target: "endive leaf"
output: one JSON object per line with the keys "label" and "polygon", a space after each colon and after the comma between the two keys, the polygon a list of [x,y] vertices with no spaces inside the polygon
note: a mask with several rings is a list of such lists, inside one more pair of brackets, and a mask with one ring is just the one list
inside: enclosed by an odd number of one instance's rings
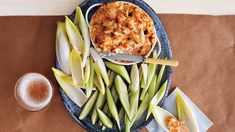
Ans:
{"label": "endive leaf", "polygon": [[155,94],[159,88],[162,78],[165,68],[165,65],[162,65],[159,73],[158,76],[156,84]]}
{"label": "endive leaf", "polygon": [[144,88],[147,82],[148,70],[148,65],[146,64],[141,64],[141,67],[143,76],[142,81],[143,79],[143,84],[141,84],[141,88],[142,87],[144,86]]}
{"label": "endive leaf", "polygon": [[139,83],[140,85],[139,78],[139,71],[137,65],[138,64],[134,64],[133,66],[132,64],[131,75],[131,79],[130,92],[133,93],[139,90]]}
{"label": "endive leaf", "polygon": [[108,116],[103,113],[99,108],[97,108],[97,112],[99,117],[102,122],[106,127],[111,128],[113,127],[113,123],[112,122],[108,117]]}
{"label": "endive leaf", "polygon": [[[89,88],[85,87],[76,87],[73,82],[72,76],[65,76],[61,78],[67,83],[73,86],[78,89],[81,89],[79,88],[87,90]],[[92,90],[97,90],[93,87],[92,86],[91,91],[92,93]],[[87,97],[89,97],[88,94]]]}
{"label": "endive leaf", "polygon": [[153,78],[150,84],[149,91],[148,89],[149,97],[150,100],[154,97],[155,93],[156,86],[157,76],[158,75],[154,74]]}
{"label": "endive leaf", "polygon": [[108,104],[106,101],[105,104],[103,108],[103,111],[106,115],[109,111]]}
{"label": "endive leaf", "polygon": [[98,118],[98,114],[97,113],[96,108],[102,108],[104,104],[105,100],[105,95],[102,95],[99,91],[99,94],[96,100],[96,102],[94,108],[92,112],[91,119],[93,125],[97,122]]}
{"label": "endive leaf", "polygon": [[131,124],[130,120],[129,120],[127,115],[125,113],[125,132],[130,132],[132,124]]}
{"label": "endive leaf", "polygon": [[68,38],[67,39],[65,25],[63,22],[58,22],[57,25],[56,42],[56,54],[59,65],[62,71],[69,75],[70,74],[71,74],[69,63],[70,50]]}
{"label": "endive leaf", "polygon": [[83,84],[84,72],[83,74],[82,61],[80,55],[73,49],[70,56],[70,65],[73,81],[75,86],[77,87],[81,87]]}
{"label": "endive leaf", "polygon": [[148,69],[147,82],[145,83],[145,87],[142,92],[140,98],[141,101],[144,97],[149,88],[149,86],[152,80],[154,75],[156,72],[156,64],[150,64],[148,65]]}
{"label": "endive leaf", "polygon": [[116,103],[118,99],[118,95],[115,87],[114,84],[111,89],[111,94],[113,98],[115,103]]}
{"label": "endive leaf", "polygon": [[[139,67],[139,80],[142,81],[143,76],[142,67]],[[142,82],[141,81],[141,83],[142,83]]]}
{"label": "endive leaf", "polygon": [[[65,76],[61,78],[67,83],[73,86],[76,88],[79,88],[74,86],[74,85],[73,81],[72,76]],[[82,88],[82,87],[81,86],[81,88]]]}
{"label": "endive leaf", "polygon": [[107,67],[118,74],[122,77],[130,84],[130,78],[128,73],[125,67],[125,66],[112,63],[113,62],[106,61],[104,62]]}
{"label": "endive leaf", "polygon": [[98,64],[94,62],[93,64],[94,70],[95,68],[95,73],[96,73],[94,77],[94,83],[97,87],[101,93],[102,94],[104,95],[105,93],[105,86],[102,79],[101,74],[98,68]]}
{"label": "endive leaf", "polygon": [[116,75],[116,73],[112,71],[110,71],[109,80],[109,87],[108,85],[109,89],[113,84],[114,79]]}
{"label": "endive leaf", "polygon": [[65,25],[68,37],[70,41],[73,46],[73,47],[79,54],[83,53],[83,52],[85,49],[85,45],[82,37],[80,33],[77,28],[71,20],[66,16]]}
{"label": "endive leaf", "polygon": [[119,75],[118,74],[115,78],[115,87],[119,97],[120,101],[122,105],[125,110],[128,117],[129,118],[131,119],[131,114],[129,100],[128,94],[127,87],[125,83]]}
{"label": "endive leaf", "polygon": [[[69,76],[64,73],[61,71],[53,67],[52,66],[52,70],[55,72],[56,72],[57,75],[61,76],[61,77],[66,83],[71,85],[76,88],[78,89],[82,88],[80,89],[87,89],[87,87],[76,87],[73,82],[72,76]],[[93,90],[97,90],[93,87],[91,87],[91,93],[92,91]],[[93,85],[93,80],[92,83]],[[89,97],[88,94],[87,96]]]}
{"label": "endive leaf", "polygon": [[[142,76],[143,79],[141,79],[141,88],[148,88],[152,80],[151,81],[153,74],[156,73],[152,71],[156,71],[156,69],[157,65],[155,64],[147,64],[149,65],[145,64],[141,64],[141,71],[142,73],[140,74],[144,74]],[[157,52],[155,49],[153,52],[153,58],[157,58]],[[143,93],[144,95],[148,89],[145,89]],[[141,98],[142,100],[143,98],[143,94]]]}
{"label": "endive leaf", "polygon": [[106,88],[106,96],[109,110],[116,122],[120,131],[120,128],[121,130],[119,117],[118,115],[118,111],[114,100],[111,94],[111,92],[109,88],[107,86]]}
{"label": "endive leaf", "polygon": [[85,119],[92,109],[94,105],[97,98],[99,92],[97,91],[99,90],[96,90],[89,99],[86,103],[84,107],[83,107],[81,112],[79,116],[80,121],[81,120]]}
{"label": "endive leaf", "polygon": [[90,78],[91,65],[90,67],[91,63],[90,65],[90,59],[88,56],[86,63],[84,76],[83,85],[84,87],[86,83],[87,84]]}
{"label": "endive leaf", "polygon": [[[53,72],[62,78],[62,80],[63,80],[68,84],[72,86],[74,86],[74,84],[71,76],[66,75],[65,73],[53,67],[52,68]],[[77,88],[76,86],[75,88]],[[80,89],[79,87],[78,89]]]}
{"label": "endive leaf", "polygon": [[135,91],[135,92],[131,94],[130,101],[131,115],[131,119],[133,119],[133,118],[136,114],[138,110],[139,98],[139,90]]}
{"label": "endive leaf", "polygon": [[100,72],[102,76],[102,78],[103,78],[106,85],[107,86],[109,86],[109,80],[106,68],[104,63],[102,59],[98,53],[94,48],[90,48],[90,52],[92,57],[97,64],[98,65],[98,69]]}
{"label": "endive leaf", "polygon": [[53,67],[52,68],[53,72],[61,77],[67,77],[68,75],[61,71]]}
{"label": "endive leaf", "polygon": [[[76,87],[73,82],[72,76],[65,76],[61,78],[68,84],[71,85],[75,88],[78,89],[82,89],[86,90],[89,88],[85,87]],[[93,90],[96,90],[96,88],[92,87],[91,89],[91,93]],[[89,96],[87,95],[87,97],[91,97]]]}
{"label": "endive leaf", "polygon": [[167,125],[168,125],[166,121],[170,118],[171,118],[171,117],[176,119],[172,114],[158,106],[150,104],[150,106],[151,112],[152,112],[155,119],[158,124],[164,131],[168,132],[171,130],[169,130]]}
{"label": "endive leaf", "polygon": [[56,74],[60,72],[56,70],[58,69],[52,68],[53,71],[56,79],[63,90],[69,97],[74,103],[80,107],[82,107],[86,102],[88,98],[83,92],[81,89],[74,88],[73,86],[67,83],[63,80],[62,76],[59,76],[62,74]]}
{"label": "endive leaf", "polygon": [[119,118],[120,121],[125,113],[125,111],[123,107],[122,106],[118,114]]}
{"label": "endive leaf", "polygon": [[133,119],[132,118],[131,125],[135,122],[133,121],[135,121],[139,119],[140,117],[141,119],[141,117],[147,109],[149,105],[148,101],[149,103],[149,97],[148,93],[147,93],[140,105],[138,109],[137,113]]}
{"label": "endive leaf", "polygon": [[85,44],[83,52],[82,51],[83,57],[83,68],[85,65],[87,60],[86,60],[89,54],[90,43],[90,39],[89,34],[88,26],[84,18],[81,8],[78,6],[77,5],[76,12],[76,13],[74,21],[75,24],[78,25],[81,31],[82,36]]}
{"label": "endive leaf", "polygon": [[196,117],[192,110],[190,108],[186,103],[181,95],[177,92],[176,95],[176,100],[178,115],[179,120],[185,122],[186,125],[189,130],[190,131],[195,132],[199,132],[199,129]]}
{"label": "endive leaf", "polygon": [[[151,100],[150,103],[150,105],[156,105],[157,107],[158,104],[162,99],[163,98],[166,91],[168,80],[165,81],[165,82],[156,94]],[[151,114],[151,110],[149,106],[148,113],[146,119],[147,120]]]}
{"label": "endive leaf", "polygon": [[136,113],[137,113],[139,101],[139,83],[140,85],[139,78],[139,71],[137,65],[138,64],[134,64],[133,66],[132,64],[131,75],[131,84],[129,89],[130,89],[131,96],[130,97],[130,102],[131,114],[131,118],[133,118]]}
{"label": "endive leaf", "polygon": [[86,85],[86,89],[87,87],[86,92],[86,94],[89,98],[92,92],[93,85],[94,81],[94,77],[95,71],[94,70],[92,57],[91,59],[89,56],[90,60],[89,58],[90,62],[90,78],[88,79],[88,83]]}
{"label": "endive leaf", "polygon": [[146,87],[148,88],[151,82],[153,77],[156,72],[157,65],[155,64],[149,64],[148,67],[148,73]]}

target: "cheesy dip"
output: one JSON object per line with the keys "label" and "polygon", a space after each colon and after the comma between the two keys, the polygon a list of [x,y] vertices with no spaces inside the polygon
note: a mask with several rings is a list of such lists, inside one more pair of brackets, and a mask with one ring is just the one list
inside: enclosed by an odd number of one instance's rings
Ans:
{"label": "cheesy dip", "polygon": [[154,24],[152,20],[147,13],[140,8],[130,3],[124,2],[115,2],[105,3],[96,11],[91,20],[90,27],[90,35],[93,42],[97,50],[102,51],[116,53],[121,53],[139,55],[144,56],[148,54],[157,41]]}

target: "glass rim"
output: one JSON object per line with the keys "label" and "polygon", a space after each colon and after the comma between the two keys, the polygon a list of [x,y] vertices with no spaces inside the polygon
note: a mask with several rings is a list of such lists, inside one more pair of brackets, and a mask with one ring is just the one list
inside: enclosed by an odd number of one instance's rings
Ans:
{"label": "glass rim", "polygon": [[[14,91],[14,95],[17,103],[20,107],[28,111],[35,112],[40,111],[48,107],[50,104],[54,95],[54,87],[52,83],[48,78],[43,75],[39,73],[33,72],[30,72],[23,74],[17,81],[15,85]],[[23,81],[23,79],[27,76],[31,76],[32,74],[41,76],[49,85],[47,86],[49,86],[48,89],[51,89],[51,94],[47,104],[43,106],[39,107],[33,107],[26,104],[22,99],[18,93],[17,90],[20,87],[18,86],[21,81]]]}

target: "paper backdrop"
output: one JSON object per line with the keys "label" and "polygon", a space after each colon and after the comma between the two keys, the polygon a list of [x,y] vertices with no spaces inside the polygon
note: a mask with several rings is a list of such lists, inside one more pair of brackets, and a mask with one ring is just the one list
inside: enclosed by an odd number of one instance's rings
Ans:
{"label": "paper backdrop", "polygon": [[[144,0],[159,14],[193,14],[214,15],[234,15],[235,13],[235,0]],[[84,0],[0,0],[0,16],[32,16],[41,15],[45,16],[50,15],[68,15],[72,13],[76,6]]]}

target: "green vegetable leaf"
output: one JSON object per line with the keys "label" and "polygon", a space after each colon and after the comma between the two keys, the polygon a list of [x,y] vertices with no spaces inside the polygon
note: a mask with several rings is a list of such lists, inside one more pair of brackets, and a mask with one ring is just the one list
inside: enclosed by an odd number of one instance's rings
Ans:
{"label": "green vegetable leaf", "polygon": [[99,92],[97,91],[99,90],[96,90],[89,99],[86,103],[82,110],[82,111],[79,116],[80,121],[81,120],[85,119],[92,109],[94,105],[97,98]]}
{"label": "green vegetable leaf", "polygon": [[117,92],[122,105],[125,110],[127,115],[129,116],[127,117],[131,119],[131,112],[129,100],[128,94],[127,87],[123,80],[122,79],[118,74],[115,78],[115,84],[116,90]]}
{"label": "green vegetable leaf", "polygon": [[84,72],[83,74],[82,61],[80,55],[73,49],[70,55],[70,67],[71,71],[74,84],[77,87],[81,87],[83,84]]}
{"label": "green vegetable leaf", "polygon": [[76,11],[75,19],[74,20],[74,24],[79,26],[85,45],[84,44],[84,49],[82,53],[83,55],[83,60],[82,58],[83,62],[83,68],[86,64],[86,61],[88,60],[86,60],[89,54],[90,42],[89,32],[87,23],[86,22],[81,9],[79,6],[77,6]]}
{"label": "green vegetable leaf", "polygon": [[52,69],[54,73],[54,75],[59,84],[63,90],[69,97],[74,103],[80,107],[82,107],[86,102],[88,98],[83,92],[82,90],[74,87],[66,82],[66,81],[62,78],[66,76],[60,76],[64,74],[62,73],[60,73],[62,72],[54,68],[52,68]]}
{"label": "green vegetable leaf", "polygon": [[107,87],[106,88],[106,96],[108,104],[108,106],[109,110],[116,122],[120,131],[120,128],[121,130],[119,117],[118,115],[118,111],[116,105],[112,96],[111,93],[110,89]]}
{"label": "green vegetable leaf", "polygon": [[112,63],[113,62],[106,61],[104,62],[107,67],[115,72],[125,79],[129,84],[131,83],[130,80],[129,74],[128,73],[125,67],[125,66]]}
{"label": "green vegetable leaf", "polygon": [[106,85],[107,86],[109,86],[109,80],[106,68],[104,63],[102,59],[98,53],[94,48],[90,48],[90,52],[92,57],[97,64],[97,67],[102,76],[102,78],[103,78]]}
{"label": "green vegetable leaf", "polygon": [[90,58],[88,56],[86,63],[84,76],[83,85],[84,86],[87,84],[90,78],[91,72],[90,74],[91,70]]}
{"label": "green vegetable leaf", "polygon": [[97,63],[93,63],[93,66],[95,70],[95,74],[96,73],[94,77],[94,83],[102,94],[104,95],[105,93],[105,86],[103,82],[101,74],[98,68],[98,64]]}
{"label": "green vegetable leaf", "polygon": [[65,23],[65,25],[68,37],[70,41],[73,46],[73,47],[79,54],[83,53],[83,52],[85,49],[85,45],[82,37],[80,33],[77,28],[71,20],[66,16]]}
{"label": "green vegetable leaf", "polygon": [[[152,99],[150,103],[150,105],[156,105],[157,107],[158,104],[162,99],[163,98],[166,91],[168,81],[167,79],[160,89]],[[149,117],[151,113],[151,111],[150,106],[148,112],[146,119],[146,121]]]}
{"label": "green vegetable leaf", "polygon": [[98,114],[97,113],[96,108],[102,108],[104,104],[105,100],[105,95],[102,95],[99,91],[99,94],[96,100],[96,102],[94,108],[92,112],[91,119],[93,125],[97,122],[98,118]]}
{"label": "green vegetable leaf", "polygon": [[191,109],[186,103],[181,95],[177,92],[176,95],[176,100],[178,115],[178,117],[180,121],[184,121],[186,125],[189,130],[190,131],[195,132],[199,132],[199,129],[196,117],[192,110]]}
{"label": "green vegetable leaf", "polygon": [[159,88],[162,78],[163,74],[164,74],[165,66],[166,65],[162,65],[159,73],[158,76],[156,84],[156,88],[154,93],[156,93]]}
{"label": "green vegetable leaf", "polygon": [[57,25],[56,42],[56,56],[60,67],[62,71],[69,75],[71,74],[69,63],[70,49],[69,43],[68,39],[66,35],[65,24],[62,22],[58,22]]}
{"label": "green vegetable leaf", "polygon": [[113,127],[113,123],[112,122],[108,117],[108,116],[103,113],[99,108],[97,108],[97,112],[99,117],[102,122],[106,127],[111,128]]}
{"label": "green vegetable leaf", "polygon": [[150,106],[151,112],[152,112],[155,119],[158,124],[164,131],[169,132],[170,130],[168,128],[166,120],[167,121],[170,117],[171,119],[171,117],[176,119],[177,120],[172,114],[158,106],[150,104]]}

